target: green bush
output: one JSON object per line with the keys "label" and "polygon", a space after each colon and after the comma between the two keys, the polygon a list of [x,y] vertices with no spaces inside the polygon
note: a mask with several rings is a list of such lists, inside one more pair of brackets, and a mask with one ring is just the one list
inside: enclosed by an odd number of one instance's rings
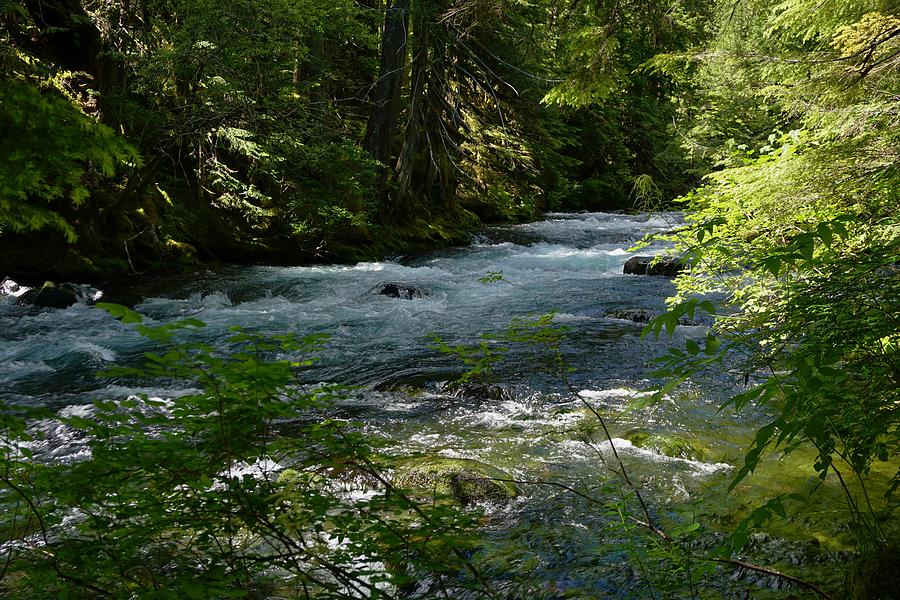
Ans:
{"label": "green bush", "polygon": [[140,162],[136,151],[112,130],[87,116],[72,102],[51,90],[44,92],[22,81],[10,79],[0,81],[0,128],[5,139],[0,146],[0,232],[7,228],[20,233],[50,228],[62,232],[71,243],[78,237],[72,223],[76,208],[85,202],[91,194],[85,177],[92,170],[108,177],[113,175],[119,164]]}
{"label": "green bush", "polygon": [[[449,506],[417,504],[390,484],[384,474],[387,464],[373,449],[374,442],[348,424],[327,417],[329,404],[341,394],[338,387],[305,384],[297,375],[312,363],[324,336],[261,336],[235,330],[229,341],[230,353],[220,353],[204,343],[176,341],[204,324],[191,320],[158,327],[137,326],[156,346],[142,369],[117,368],[112,375],[181,381],[195,390],[169,401],[137,396],[122,401],[96,402],[91,412],[66,416],[2,405],[0,484],[4,539],[0,591],[12,598],[130,597],[135,598],[311,597],[319,598],[388,597],[417,578],[443,586],[466,585],[457,574],[478,572],[463,554],[475,515]],[[35,459],[28,447],[35,435],[30,420],[39,416],[84,436],[89,457],[64,463]],[[126,322],[140,322],[140,316],[122,306],[103,307]]]}

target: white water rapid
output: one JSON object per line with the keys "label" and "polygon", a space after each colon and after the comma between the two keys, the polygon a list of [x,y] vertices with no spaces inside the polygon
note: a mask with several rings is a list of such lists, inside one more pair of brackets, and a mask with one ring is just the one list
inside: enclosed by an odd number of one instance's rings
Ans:
{"label": "white water rapid", "polygon": [[[584,442],[578,428],[594,419],[569,387],[610,420],[619,454],[656,503],[681,502],[696,498],[702,486],[724,481],[742,452],[735,431],[748,432],[752,425],[716,413],[716,399],[700,389],[639,412],[620,412],[651,379],[651,361],[670,340],[639,339],[643,325],[609,314],[619,309],[661,310],[674,285],[663,277],[622,275],[629,247],[648,233],[671,231],[681,223],[679,213],[636,215],[588,213],[551,215],[538,223],[486,229],[470,246],[425,256],[346,266],[268,267],[233,267],[197,275],[135,305],[151,324],[189,317],[208,323],[196,336],[210,343],[224,343],[234,325],[265,333],[326,333],[331,336],[319,366],[306,374],[312,379],[359,386],[338,408],[341,415],[360,421],[367,430],[397,441],[396,453],[421,452],[478,459],[511,472],[516,478],[599,486],[611,476],[603,463],[610,446],[599,437],[593,447]],[[81,303],[64,310],[17,306],[15,296],[0,297],[0,396],[7,402],[79,412],[95,399],[118,399],[138,392],[161,398],[175,398],[185,391],[171,386],[104,379],[97,374],[114,363],[138,365],[151,344],[104,312]],[[597,571],[597,558],[589,559],[608,520],[596,507],[558,487],[534,485],[510,506],[493,508],[498,542],[538,558],[534,577],[589,594],[606,594],[628,589],[616,560]],[[433,334],[449,344],[477,343],[483,334],[503,332],[512,319],[551,312],[569,330],[562,348],[573,369],[567,384],[545,370],[541,353],[530,347],[512,348],[508,359],[498,366],[496,385],[450,394],[445,383],[463,373],[463,364],[433,348]],[[53,430],[41,443],[47,455],[60,460],[76,460],[83,449],[62,430]],[[421,292],[410,298],[395,298],[376,293],[385,282],[411,287]],[[704,326],[679,326],[674,343],[705,334]],[[656,254],[666,247],[658,242],[639,254]]]}

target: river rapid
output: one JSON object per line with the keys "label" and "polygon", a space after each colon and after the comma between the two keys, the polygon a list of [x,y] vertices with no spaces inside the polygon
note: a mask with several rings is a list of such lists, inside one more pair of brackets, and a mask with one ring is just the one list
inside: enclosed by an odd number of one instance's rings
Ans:
{"label": "river rapid", "polygon": [[[653,517],[672,527],[689,523],[695,516],[727,527],[744,506],[755,501],[757,489],[745,486],[741,498],[725,500],[726,487],[763,415],[718,412],[719,403],[739,382],[723,378],[713,385],[689,387],[653,407],[625,410],[653,380],[651,360],[668,346],[706,335],[704,323],[679,326],[673,338],[640,338],[643,325],[614,316],[621,308],[660,312],[675,286],[664,277],[622,275],[622,265],[632,254],[628,249],[645,235],[670,231],[682,222],[679,213],[633,215],[584,213],[548,215],[543,222],[485,229],[466,247],[423,256],[345,266],[273,267],[228,267],[173,284],[164,294],[151,294],[133,307],[154,324],[190,317],[206,322],[199,339],[223,346],[234,325],[262,333],[327,333],[330,337],[319,364],[305,375],[310,379],[356,386],[336,410],[370,432],[394,441],[393,452],[430,454],[477,459],[507,471],[517,479],[546,483],[521,486],[521,497],[507,505],[485,507],[491,517],[486,544],[490,551],[485,570],[500,580],[509,572],[531,580],[550,597],[652,597],[627,560],[634,553],[616,520],[615,502],[623,490],[603,463],[604,443],[591,446],[582,440],[584,428],[596,420],[582,400],[608,419],[617,449],[652,506]],[[151,345],[130,327],[83,303],[62,311],[17,306],[13,297],[0,298],[0,396],[9,402],[76,412],[95,400],[120,399],[137,392],[166,399],[184,391],[164,384],[136,387],[127,381],[102,378],[97,373],[114,364],[138,365]],[[497,368],[492,386],[454,390],[447,384],[465,371],[458,359],[435,348],[434,335],[450,345],[479,343],[484,334],[501,334],[513,319],[554,312],[553,322],[568,327],[562,351],[572,369],[565,381],[546,369],[546,356],[540,347],[514,346]],[[63,431],[48,431],[39,453],[56,460],[76,460],[83,449]],[[810,565],[819,561],[804,543],[770,539],[788,555]],[[423,297],[395,298],[376,293],[387,281],[415,287]],[[765,486],[785,490],[811,474],[793,471],[782,476],[773,471]],[[729,596],[757,579],[746,573],[739,578],[723,575],[722,595]],[[603,500],[604,508],[551,483],[579,488]],[[640,254],[661,253],[666,245],[657,241]],[[770,580],[761,582],[768,589],[779,585]]]}

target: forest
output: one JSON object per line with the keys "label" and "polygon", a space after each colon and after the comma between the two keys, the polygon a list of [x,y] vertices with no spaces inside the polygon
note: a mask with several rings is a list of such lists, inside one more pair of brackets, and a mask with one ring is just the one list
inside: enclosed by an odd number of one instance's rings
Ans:
{"label": "forest", "polygon": [[897,489],[900,485],[900,1],[876,0],[0,0],[0,598],[816,598],[889,599],[900,595]]}
{"label": "forest", "polygon": [[626,208],[640,201],[657,202],[687,192],[716,162],[712,155],[683,148],[672,122],[685,109],[674,99],[684,93],[675,78],[645,63],[659,53],[684,51],[705,38],[713,7],[654,5],[648,13],[641,4],[557,7],[553,2],[388,3],[343,1],[324,3],[305,2],[89,3],[79,1],[6,3],[3,54],[3,131],[18,144],[5,144],[2,206],[4,269],[108,274],[163,269],[198,260],[297,262],[347,260],[465,241],[475,223],[528,219],[547,209]]}

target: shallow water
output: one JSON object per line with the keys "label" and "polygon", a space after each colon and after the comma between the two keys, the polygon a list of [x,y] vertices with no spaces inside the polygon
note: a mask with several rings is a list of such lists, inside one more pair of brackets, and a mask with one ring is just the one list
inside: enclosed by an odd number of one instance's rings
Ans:
{"label": "shallow water", "polygon": [[[516,479],[545,482],[522,486],[523,495],[507,507],[487,507],[494,517],[489,536],[498,579],[516,565],[528,565],[527,578],[550,597],[566,592],[585,597],[645,595],[622,554],[610,549],[610,513],[552,483],[577,487],[608,502],[618,490],[603,488],[613,477],[603,463],[611,460],[609,445],[595,432],[595,445],[585,444],[582,433],[596,421],[570,387],[609,420],[616,448],[660,518],[676,523],[685,505],[710,514],[723,513],[724,490],[761,415],[736,416],[717,412],[718,403],[736,382],[723,380],[713,387],[687,389],[662,404],[638,411],[622,411],[652,380],[652,360],[671,340],[640,339],[641,324],[605,316],[609,310],[628,308],[661,310],[674,285],[666,278],[622,275],[629,247],[648,233],[669,231],[680,224],[679,214],[629,215],[590,213],[549,215],[544,222],[487,229],[470,246],[426,256],[350,266],[276,267],[236,267],[200,274],[170,295],[145,299],[134,308],[156,323],[191,317],[208,323],[196,336],[223,345],[234,324],[263,333],[326,333],[331,336],[318,366],[305,374],[312,381],[328,381],[359,386],[337,409],[372,432],[397,441],[396,452],[422,452],[478,459],[509,471]],[[101,378],[97,373],[112,364],[139,364],[150,343],[102,311],[80,304],[63,311],[16,307],[13,298],[0,299],[0,396],[10,401],[76,412],[94,399],[114,399],[138,392],[166,399],[184,391],[158,384],[137,388],[132,383]],[[434,349],[432,335],[451,345],[478,342],[483,334],[503,332],[512,319],[554,311],[554,322],[569,328],[562,349],[573,370],[564,381],[542,368],[547,360],[539,347],[513,347],[497,369],[498,393],[449,394],[446,382],[464,372],[459,361]],[[62,430],[48,431],[45,452],[60,460],[75,460],[84,450]],[[690,451],[674,457],[651,445],[640,448],[628,441],[637,433],[690,441]],[[375,291],[384,282],[401,282],[423,291],[424,297],[405,300],[378,295]],[[703,326],[679,326],[673,343],[706,334]],[[639,253],[650,254],[665,250],[658,242]],[[749,488],[739,507],[758,491]],[[501,281],[478,282],[489,274]]]}

